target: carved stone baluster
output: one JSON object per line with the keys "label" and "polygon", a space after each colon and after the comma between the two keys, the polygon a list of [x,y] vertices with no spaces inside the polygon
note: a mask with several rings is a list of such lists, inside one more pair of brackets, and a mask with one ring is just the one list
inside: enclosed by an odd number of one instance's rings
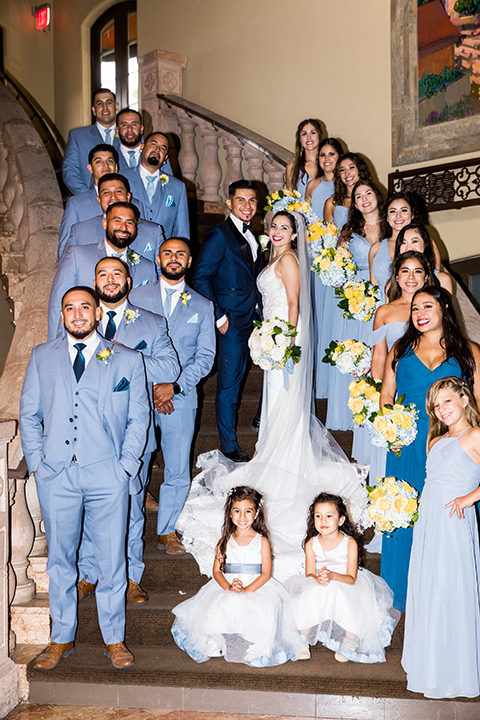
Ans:
{"label": "carved stone baluster", "polygon": [[8,174],[7,151],[5,147],[0,144],[0,212],[1,214],[5,213],[7,209],[5,204],[3,200],[3,190],[6,180]]}
{"label": "carved stone baluster", "polygon": [[10,209],[15,198],[17,184],[15,164],[12,158],[8,158],[8,168],[7,177],[3,189],[3,200],[5,204],[7,212],[7,217],[3,225],[3,230],[10,233],[14,231],[14,227],[9,217]]}
{"label": "carved stone baluster", "polygon": [[246,145],[244,150],[245,156],[248,162],[249,174],[249,179],[252,181],[256,181],[263,182],[264,180],[263,164],[265,159],[265,155],[262,152],[251,146]]}
{"label": "carved stone baluster", "polygon": [[265,160],[264,165],[264,169],[268,176],[268,188],[270,193],[278,190],[283,188],[284,184],[284,178],[285,170],[283,166],[276,162],[272,160]]}
{"label": "carved stone baluster", "polygon": [[178,122],[181,132],[181,146],[178,158],[183,178],[189,180],[195,184],[199,161],[195,146],[195,130],[198,123],[182,113],[178,114]]}
{"label": "carved stone baluster", "polygon": [[235,181],[243,178],[242,169],[242,144],[232,135],[222,134],[223,144],[226,151],[226,157],[227,167],[223,185],[223,187],[225,198],[228,198],[228,188],[231,183]]}
{"label": "carved stone baluster", "polygon": [[29,602],[35,595],[35,583],[26,575],[29,564],[28,558],[34,542],[34,526],[26,502],[25,488],[26,478],[17,478],[15,495],[11,513],[11,536],[12,540],[11,561],[16,577],[16,587],[14,599],[12,604],[17,605]]}
{"label": "carved stone baluster", "polygon": [[203,187],[202,200],[205,202],[221,202],[221,197],[219,193],[220,184],[222,176],[222,171],[218,157],[218,139],[219,137],[217,129],[209,123],[201,122],[200,125],[204,142],[204,153],[200,171]]}
{"label": "carved stone baluster", "polygon": [[36,488],[34,477],[30,476],[27,481],[25,488],[27,505],[34,527],[34,542],[31,550],[30,555],[35,556],[42,556],[47,554],[47,541]]}

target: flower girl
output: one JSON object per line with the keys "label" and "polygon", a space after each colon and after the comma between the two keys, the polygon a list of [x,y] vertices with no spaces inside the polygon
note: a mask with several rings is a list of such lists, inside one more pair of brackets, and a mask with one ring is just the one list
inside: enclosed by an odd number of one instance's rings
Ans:
{"label": "flower girl", "polygon": [[175,642],[197,662],[203,662],[212,657],[223,655],[227,661],[244,663],[257,667],[279,665],[290,659],[295,660],[302,641],[295,627],[289,597],[283,586],[271,577],[272,559],[268,531],[265,520],[262,495],[251,487],[240,486],[232,489],[227,497],[222,535],[217,547],[212,579],[192,598],[185,601],[172,610],[176,617],[172,629]]}
{"label": "flower girl", "polygon": [[358,567],[359,551],[356,538],[357,534],[348,516],[344,500],[338,496],[321,492],[312,503],[307,520],[307,532],[304,540],[306,577],[291,578],[286,584],[293,596],[293,608],[297,627],[308,642],[300,651],[298,659],[308,659],[310,655],[308,644],[315,644],[319,641],[325,646],[335,652],[335,659],[341,662],[351,660],[364,663],[385,662],[384,648],[390,644],[392,634],[401,613],[393,609],[393,594],[384,580],[365,569]]}

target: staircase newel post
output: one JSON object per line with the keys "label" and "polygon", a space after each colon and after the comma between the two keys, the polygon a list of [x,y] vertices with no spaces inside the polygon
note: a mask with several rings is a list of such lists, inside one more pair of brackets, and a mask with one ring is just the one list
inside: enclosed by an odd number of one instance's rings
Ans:
{"label": "staircase newel post", "polygon": [[223,185],[224,194],[227,199],[228,196],[228,188],[231,183],[237,180],[242,179],[243,175],[242,170],[242,144],[233,136],[222,133],[223,144],[226,151],[226,157],[227,167]]}
{"label": "staircase newel post", "polygon": [[199,160],[195,146],[195,133],[197,122],[193,120],[182,112],[178,112],[178,124],[180,128],[181,144],[178,158],[183,177],[195,184]]}
{"label": "staircase newel post", "polygon": [[203,192],[201,196],[204,202],[221,202],[222,199],[219,193],[222,171],[218,157],[218,140],[219,136],[218,131],[214,126],[206,122],[200,122],[204,144],[204,153],[200,171],[203,187]]}

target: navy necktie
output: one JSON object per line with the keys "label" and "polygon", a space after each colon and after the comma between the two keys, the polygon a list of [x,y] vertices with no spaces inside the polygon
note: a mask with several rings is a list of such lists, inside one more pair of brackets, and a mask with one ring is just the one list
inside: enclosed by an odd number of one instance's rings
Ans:
{"label": "navy necktie", "polygon": [[77,355],[73,363],[73,368],[77,382],[79,381],[85,369],[85,358],[83,354],[83,349],[87,346],[83,343],[75,343],[74,346],[77,351]]}
{"label": "navy necktie", "polygon": [[115,334],[116,330],[116,325],[113,318],[117,315],[116,311],[108,311],[107,314],[109,317],[105,332],[105,338],[108,340],[112,340]]}

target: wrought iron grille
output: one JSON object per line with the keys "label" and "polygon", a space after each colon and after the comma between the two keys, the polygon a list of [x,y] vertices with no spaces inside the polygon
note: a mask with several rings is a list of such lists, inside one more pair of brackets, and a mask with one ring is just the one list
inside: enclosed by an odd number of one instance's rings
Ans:
{"label": "wrought iron grille", "polygon": [[396,171],[388,175],[388,189],[390,195],[395,192],[404,191],[418,193],[425,201],[428,211],[451,209],[457,209],[468,206],[480,204],[480,157],[467,160],[402,171]]}

